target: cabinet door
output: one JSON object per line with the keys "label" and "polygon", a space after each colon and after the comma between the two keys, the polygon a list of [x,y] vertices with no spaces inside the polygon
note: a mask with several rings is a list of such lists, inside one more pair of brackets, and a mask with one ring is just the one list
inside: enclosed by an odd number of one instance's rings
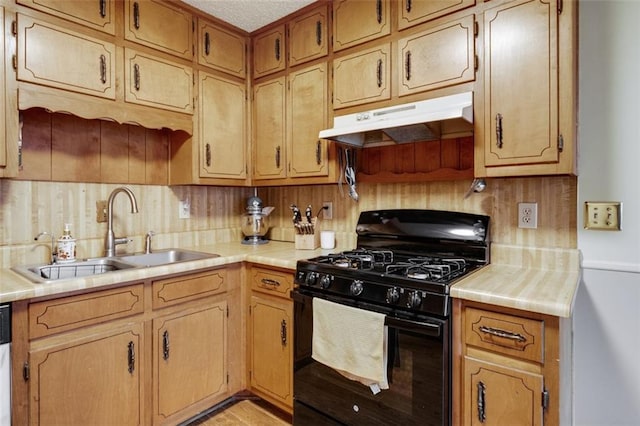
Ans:
{"label": "cabinet door", "polygon": [[[7,163],[7,152],[6,148],[7,144],[8,136],[6,131],[8,105],[7,100],[7,91],[5,83],[5,62],[0,63],[0,130],[0,156],[0,167],[6,167]],[[4,8],[0,6],[0,53],[2,58],[7,58],[5,51],[5,39],[6,29],[4,15]]]}
{"label": "cabinet door", "polygon": [[18,54],[18,64],[17,75],[19,80],[115,100],[116,76],[116,49],[114,44],[61,28],[49,23],[18,14]]}
{"label": "cabinet door", "polygon": [[418,24],[432,20],[471,6],[475,5],[475,0],[440,0],[436,1],[430,0],[397,0],[398,14],[398,26],[401,30]]}
{"label": "cabinet door", "polygon": [[363,43],[384,36],[389,35],[391,30],[390,19],[390,0],[371,0],[367,1],[357,0],[338,0],[333,2],[334,13],[333,34],[333,50],[337,51]]}
{"label": "cabinet door", "polygon": [[336,109],[378,101],[390,99],[390,77],[391,67],[390,44],[385,44],[378,47],[365,50],[334,60],[333,70],[334,82],[334,92],[333,107]]}
{"label": "cabinet door", "polygon": [[199,76],[200,103],[199,118],[199,133],[201,160],[200,177],[245,178],[246,174],[247,118],[246,93],[246,87],[244,82],[237,82],[200,71]]}
{"label": "cabinet door", "polygon": [[467,82],[475,80],[475,23],[473,14],[468,16],[398,40],[398,64],[401,64],[399,95],[401,96]]}
{"label": "cabinet door", "polygon": [[193,98],[193,73],[192,68],[129,49],[125,49],[125,101],[172,111],[187,113],[194,113],[192,104]]}
{"label": "cabinet door", "polygon": [[242,78],[246,77],[246,54],[247,50],[245,37],[241,35],[225,29],[217,27],[205,21],[199,20],[198,60],[199,64]]}
{"label": "cabinet door", "polygon": [[226,349],[227,345],[226,300],[207,307],[195,308],[153,320],[153,362],[155,378],[153,388],[154,424],[161,424],[192,404],[225,392],[227,388],[226,373]]}
{"label": "cabinet door", "polygon": [[504,367],[465,356],[464,378],[463,425],[468,426],[472,425],[485,426],[499,426],[503,425],[520,426],[537,426],[542,425],[543,415],[542,396],[544,389],[544,381],[541,375],[511,368]]}
{"label": "cabinet door", "polygon": [[557,2],[553,0],[548,2],[537,0],[517,0],[486,11],[484,15],[485,53],[485,83],[484,154],[486,166],[558,162],[558,125]]}
{"label": "cabinet door", "polygon": [[283,24],[265,33],[258,35],[253,38],[254,78],[258,78],[275,72],[284,70],[286,65],[285,58],[285,29]]}
{"label": "cabinet door", "polygon": [[88,27],[114,35],[115,33],[115,0],[17,0],[17,3],[75,22]]}
{"label": "cabinet door", "polygon": [[125,0],[125,39],[174,55],[189,59],[193,56],[192,30],[193,22],[192,15],[186,11],[169,2],[157,0]]}
{"label": "cabinet door", "polygon": [[327,67],[325,62],[321,64],[289,73],[289,85],[287,109],[288,145],[287,154],[290,165],[288,175],[290,177],[317,176],[328,176],[327,141],[318,138],[319,131],[327,127],[328,106],[327,101]]}
{"label": "cabinet door", "polygon": [[274,403],[286,408],[292,407],[293,385],[292,373],[293,369],[292,352],[292,313],[293,307],[291,301],[273,299],[254,294],[251,299],[249,325],[251,355],[250,366],[251,388]]}
{"label": "cabinet door", "polygon": [[289,24],[289,65],[294,66],[327,55],[328,49],[327,18],[327,7],[324,6],[309,13],[294,19]]}
{"label": "cabinet door", "polygon": [[284,77],[254,85],[253,114],[253,121],[254,165],[253,176],[257,179],[270,179],[287,177],[284,165],[286,161],[285,155],[285,97],[286,89]]}
{"label": "cabinet door", "polygon": [[143,414],[145,349],[143,343],[142,326],[137,324],[126,328],[95,334],[87,333],[86,337],[80,337],[55,346],[49,346],[32,351],[29,356],[30,376],[29,383],[31,424],[84,425],[140,425],[146,423]]}

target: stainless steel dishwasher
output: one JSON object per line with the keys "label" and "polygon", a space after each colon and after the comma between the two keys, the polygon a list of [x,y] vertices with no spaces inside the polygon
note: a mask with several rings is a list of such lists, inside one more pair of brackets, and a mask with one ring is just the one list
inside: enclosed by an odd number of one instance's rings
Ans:
{"label": "stainless steel dishwasher", "polygon": [[0,307],[0,426],[11,426],[11,359],[10,355],[11,331],[11,308],[10,304],[1,304]]}

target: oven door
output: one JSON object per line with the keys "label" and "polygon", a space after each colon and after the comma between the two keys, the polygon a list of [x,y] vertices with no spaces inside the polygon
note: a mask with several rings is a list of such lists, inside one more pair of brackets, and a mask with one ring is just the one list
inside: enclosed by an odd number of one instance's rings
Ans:
{"label": "oven door", "polygon": [[[313,313],[312,308],[312,297],[321,297],[334,302],[354,306],[355,302],[321,294],[316,294],[299,289],[293,292],[294,306],[294,365],[294,425],[436,425],[450,425],[450,358],[449,353],[450,337],[448,320],[421,317],[418,321],[387,317],[385,321],[388,327],[388,376],[389,388],[374,395],[368,387],[346,378],[334,370],[311,358]],[[357,307],[375,310],[381,309],[357,303]]]}

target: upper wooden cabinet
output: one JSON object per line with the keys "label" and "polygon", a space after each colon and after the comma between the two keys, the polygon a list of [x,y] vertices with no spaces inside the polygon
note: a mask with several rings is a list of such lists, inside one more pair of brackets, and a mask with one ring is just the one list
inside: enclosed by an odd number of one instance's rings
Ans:
{"label": "upper wooden cabinet", "polygon": [[398,29],[403,29],[429,21],[466,8],[475,5],[476,0],[440,0],[436,1],[430,0],[398,0],[396,3],[398,10]]}
{"label": "upper wooden cabinet", "polygon": [[476,174],[490,176],[569,173],[574,172],[575,162],[574,130],[575,126],[575,41],[576,9],[574,4],[564,3],[565,7],[559,12],[557,1],[517,0],[487,10],[484,14],[484,134],[482,140],[483,152],[476,156]]}
{"label": "upper wooden cabinet", "polygon": [[[116,87],[116,46],[111,43],[58,27],[48,22],[37,20],[25,15],[18,14],[17,34],[18,48],[17,74],[18,80],[25,81],[109,99],[115,99]],[[75,52],[71,56],[68,52]]]}
{"label": "upper wooden cabinet", "polygon": [[246,86],[244,82],[240,82],[199,71],[199,92],[198,137],[200,149],[200,177],[242,179],[246,178],[247,160],[247,131],[248,127]]}
{"label": "upper wooden cabinet", "polygon": [[125,21],[124,35],[125,39],[171,54],[188,59],[193,58],[193,19],[190,13],[179,8],[173,3],[157,0],[125,0]]}
{"label": "upper wooden cabinet", "polygon": [[333,66],[334,89],[333,100],[334,109],[364,104],[377,101],[391,99],[391,47],[388,42],[379,46],[355,52],[346,56],[334,59]]}
{"label": "upper wooden cabinet", "polygon": [[242,78],[246,78],[247,52],[247,39],[243,36],[226,29],[221,28],[201,19],[198,26],[198,63],[229,74]]}
{"label": "upper wooden cabinet", "polygon": [[284,70],[286,66],[285,35],[285,24],[278,26],[258,35],[253,38],[253,65],[254,63],[253,77],[258,78],[280,71]]}
{"label": "upper wooden cabinet", "polygon": [[390,10],[390,0],[372,0],[368,1],[356,0],[337,0],[333,2],[334,19],[333,26],[333,50],[337,51],[373,40],[391,33]]}
{"label": "upper wooden cabinet", "polygon": [[253,90],[253,179],[274,179],[286,177],[285,156],[286,131],[285,127],[286,107],[286,84],[285,77],[279,77],[272,80],[255,84]]}
{"label": "upper wooden cabinet", "polygon": [[475,20],[473,14],[465,17],[437,26],[399,40],[397,49],[398,55],[397,62],[401,68],[398,92],[400,96],[439,88],[475,80]]}
{"label": "upper wooden cabinet", "polygon": [[294,19],[289,24],[289,66],[295,66],[311,60],[325,56],[328,52],[328,43],[329,34],[327,33],[328,11],[326,5]]}
{"label": "upper wooden cabinet", "polygon": [[16,0],[16,2],[52,15],[60,17],[112,35],[116,33],[115,18],[115,0]]}
{"label": "upper wooden cabinet", "polygon": [[179,112],[193,114],[193,72],[192,68],[175,62],[169,61],[130,49],[125,49],[125,100],[129,102]]}

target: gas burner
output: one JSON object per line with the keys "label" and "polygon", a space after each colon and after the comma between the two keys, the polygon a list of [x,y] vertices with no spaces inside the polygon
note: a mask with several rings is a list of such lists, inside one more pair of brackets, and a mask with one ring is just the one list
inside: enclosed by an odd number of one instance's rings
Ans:
{"label": "gas burner", "polygon": [[386,266],[386,273],[392,275],[400,275],[411,279],[424,280],[447,281],[464,273],[466,269],[466,261],[463,259],[452,259],[425,257],[417,257],[415,258],[410,258],[403,262],[400,262]]}
{"label": "gas burner", "polygon": [[382,267],[387,264],[393,262],[393,252],[388,250],[378,250],[356,249],[355,250],[347,251],[335,254],[329,254],[327,257],[328,262],[338,267],[344,268],[369,270],[378,267]]}

